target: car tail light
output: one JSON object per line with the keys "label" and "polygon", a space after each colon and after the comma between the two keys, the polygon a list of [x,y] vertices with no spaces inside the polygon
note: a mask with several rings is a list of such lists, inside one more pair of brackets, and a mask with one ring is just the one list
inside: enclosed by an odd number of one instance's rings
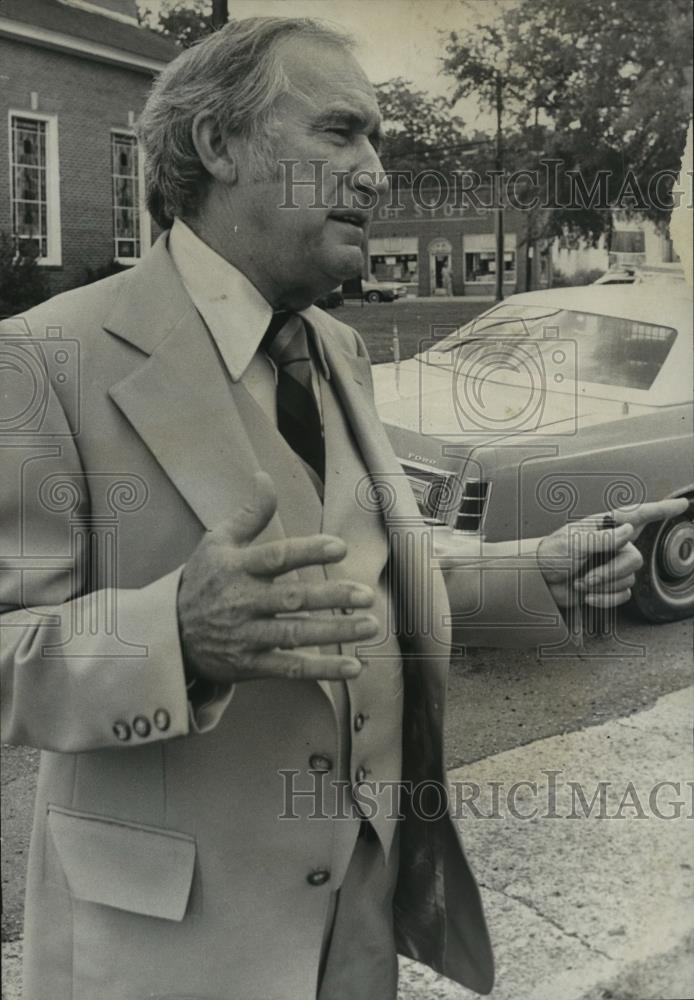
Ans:
{"label": "car tail light", "polygon": [[467,479],[464,483],[463,493],[455,524],[455,529],[461,531],[469,533],[477,533],[481,531],[485,514],[487,509],[492,484],[488,480],[474,479]]}

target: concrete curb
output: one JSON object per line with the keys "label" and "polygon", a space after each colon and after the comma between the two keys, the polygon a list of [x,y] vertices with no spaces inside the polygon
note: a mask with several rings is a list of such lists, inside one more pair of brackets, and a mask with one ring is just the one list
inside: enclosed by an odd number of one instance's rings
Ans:
{"label": "concrete curb", "polygon": [[[536,741],[448,773],[468,852],[481,886],[497,961],[497,981],[492,1000],[678,1000],[694,995],[694,868],[687,819],[692,817],[691,717],[694,712],[694,687],[661,697],[651,709],[598,726]],[[402,961],[399,1000],[471,1000],[475,995],[413,963]],[[21,941],[3,944],[3,1000],[20,1000]],[[662,787],[654,797],[658,782],[674,782]]]}

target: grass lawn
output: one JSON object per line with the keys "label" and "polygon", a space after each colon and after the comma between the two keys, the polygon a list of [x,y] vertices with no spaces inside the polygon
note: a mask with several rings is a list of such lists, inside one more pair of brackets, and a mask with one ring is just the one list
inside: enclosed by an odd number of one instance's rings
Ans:
{"label": "grass lawn", "polygon": [[400,343],[401,359],[406,359],[418,352],[420,342],[440,339],[492,306],[492,302],[469,301],[464,299],[433,301],[423,301],[408,298],[389,303],[365,303],[362,307],[359,303],[349,302],[331,311],[335,317],[355,328],[363,336],[373,363],[380,363],[392,360],[393,323],[397,321]]}

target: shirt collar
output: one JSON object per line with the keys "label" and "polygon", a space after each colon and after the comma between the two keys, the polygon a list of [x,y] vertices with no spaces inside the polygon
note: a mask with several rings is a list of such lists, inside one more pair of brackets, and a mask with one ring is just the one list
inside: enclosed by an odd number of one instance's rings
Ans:
{"label": "shirt collar", "polygon": [[[257,351],[272,316],[272,308],[251,281],[237,268],[226,260],[199,237],[180,219],[176,217],[169,235],[168,246],[173,262],[192,301],[208,328],[218,348],[232,380],[236,382],[242,378]],[[322,346],[318,337],[314,335],[313,340],[323,373],[329,379],[329,372]],[[300,312],[306,323],[310,326],[304,312]]]}

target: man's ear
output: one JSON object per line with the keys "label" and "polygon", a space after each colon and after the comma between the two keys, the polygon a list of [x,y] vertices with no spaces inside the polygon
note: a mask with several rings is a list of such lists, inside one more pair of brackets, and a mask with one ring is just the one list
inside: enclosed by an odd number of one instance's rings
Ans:
{"label": "man's ear", "polygon": [[192,140],[202,163],[210,175],[217,180],[228,185],[236,184],[238,174],[235,152],[235,144],[232,139],[224,138],[214,117],[209,112],[201,112],[193,119],[192,132]]}

